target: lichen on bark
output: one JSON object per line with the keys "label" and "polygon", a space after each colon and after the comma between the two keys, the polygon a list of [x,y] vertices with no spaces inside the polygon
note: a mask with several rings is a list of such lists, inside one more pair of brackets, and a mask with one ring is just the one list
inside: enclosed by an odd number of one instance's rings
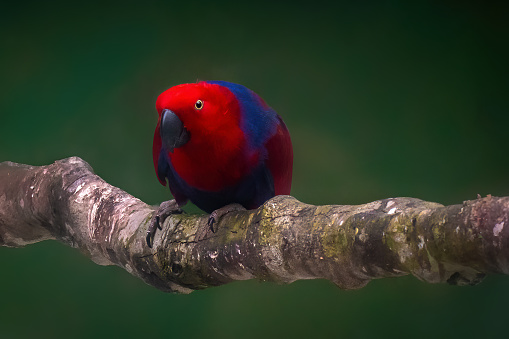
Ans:
{"label": "lichen on bark", "polygon": [[509,274],[509,232],[508,228],[509,198],[486,197],[464,202],[458,205],[446,206],[413,198],[389,198],[361,205],[336,205],[316,206],[303,203],[290,196],[277,196],[255,210],[232,212],[220,219],[214,233],[207,224],[208,215],[171,215],[164,223],[161,231],[156,232],[152,249],[145,244],[145,236],[149,221],[155,209],[121,190],[110,185],[94,174],[90,166],[80,158],[68,158],[47,166],[35,167],[8,162],[0,163],[0,245],[18,247],[53,238],[79,249],[97,263],[103,265],[117,265],[161,290],[185,293],[238,280],[255,279],[288,283],[300,279],[327,279],[344,289],[360,288],[373,279],[411,274],[424,281],[432,283],[477,284],[488,273]]}

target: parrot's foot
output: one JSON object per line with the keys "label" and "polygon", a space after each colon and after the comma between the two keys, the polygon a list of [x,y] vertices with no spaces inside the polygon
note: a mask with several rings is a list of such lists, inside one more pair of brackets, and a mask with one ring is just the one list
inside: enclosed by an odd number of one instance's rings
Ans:
{"label": "parrot's foot", "polygon": [[230,204],[222,207],[213,211],[210,215],[208,221],[208,225],[210,229],[214,234],[215,232],[214,227],[214,223],[217,223],[218,220],[225,215],[231,212],[236,211],[243,211],[247,210],[241,205],[236,203],[232,204]]}
{"label": "parrot's foot", "polygon": [[167,217],[173,214],[180,214],[184,212],[180,208],[175,199],[172,200],[166,201],[161,203],[157,211],[153,215],[150,222],[147,232],[146,237],[146,241],[149,248],[152,248],[152,240],[158,227],[162,231],[161,225]]}

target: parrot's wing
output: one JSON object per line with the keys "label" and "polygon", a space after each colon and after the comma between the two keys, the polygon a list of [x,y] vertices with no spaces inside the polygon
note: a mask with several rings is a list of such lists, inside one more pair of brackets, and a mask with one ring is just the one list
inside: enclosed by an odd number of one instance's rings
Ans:
{"label": "parrot's wing", "polygon": [[293,159],[293,150],[290,135],[288,130],[282,119],[278,116],[279,123],[276,132],[266,143],[266,148],[268,153],[268,157],[266,163],[272,175],[274,183],[275,193],[277,195],[289,195],[291,190]]}

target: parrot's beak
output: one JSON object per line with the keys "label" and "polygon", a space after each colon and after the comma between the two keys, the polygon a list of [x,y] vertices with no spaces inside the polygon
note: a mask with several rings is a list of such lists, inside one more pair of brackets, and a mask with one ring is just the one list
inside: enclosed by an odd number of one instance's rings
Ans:
{"label": "parrot's beak", "polygon": [[162,142],[163,147],[167,150],[171,152],[176,148],[180,147],[186,144],[189,140],[190,136],[189,131],[186,130],[182,122],[175,113],[168,109],[164,109],[161,114],[160,130],[160,134]]}

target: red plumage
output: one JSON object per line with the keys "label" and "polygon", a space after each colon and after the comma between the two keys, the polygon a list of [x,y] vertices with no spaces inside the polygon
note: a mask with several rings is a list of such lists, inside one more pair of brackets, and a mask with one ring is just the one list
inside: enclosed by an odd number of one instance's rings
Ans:
{"label": "red plumage", "polygon": [[291,190],[292,169],[293,161],[293,153],[290,135],[286,126],[281,119],[276,132],[267,142],[266,147],[268,152],[267,165],[273,176],[275,191],[275,195],[289,195]]}
{"label": "red plumage", "polygon": [[[255,208],[274,195],[290,194],[292,174],[293,151],[289,132],[281,118],[256,94],[243,86],[225,82],[201,82],[194,84],[185,84],[172,87],[159,96],[156,103],[159,118],[154,137],[153,152],[154,164],[160,182],[165,185],[167,179],[171,191],[180,206],[190,200],[203,210],[210,212],[231,203],[238,203],[247,208]],[[165,122],[171,114],[171,120],[183,125],[177,132],[170,132],[175,127]],[[171,143],[178,141],[178,147],[173,147]]]}

